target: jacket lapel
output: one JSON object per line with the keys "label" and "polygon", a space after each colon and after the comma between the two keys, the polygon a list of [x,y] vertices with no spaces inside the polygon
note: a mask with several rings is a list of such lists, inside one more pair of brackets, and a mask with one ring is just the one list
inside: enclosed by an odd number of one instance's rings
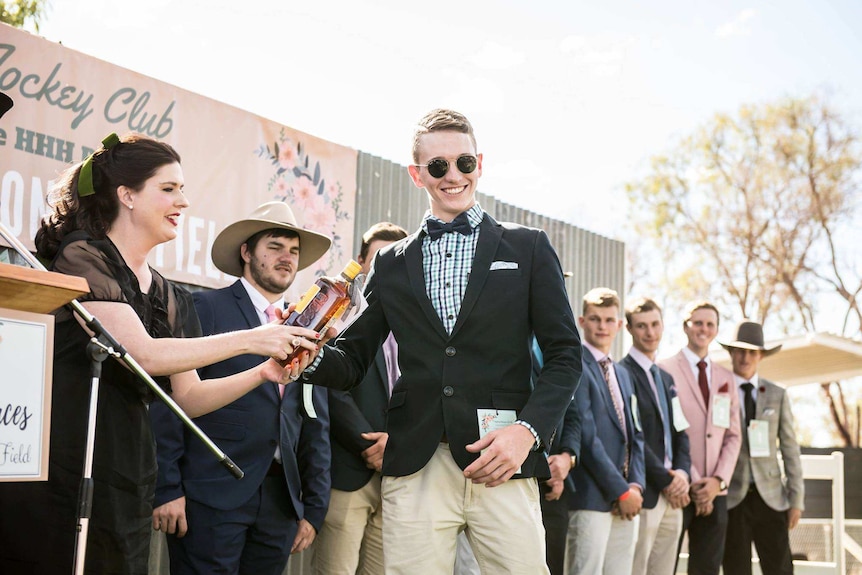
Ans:
{"label": "jacket lapel", "polygon": [[238,279],[231,287],[231,290],[236,299],[237,306],[246,322],[248,328],[253,328],[261,325],[256,311],[244,287]]}
{"label": "jacket lapel", "polygon": [[[246,322],[248,328],[254,328],[261,325],[260,320],[248,294],[245,288],[238,279],[231,287],[232,292],[236,299],[236,303],[239,310]],[[263,387],[270,389],[269,393],[273,399],[277,401],[281,400],[278,390],[278,384],[272,382]]]}
{"label": "jacket lapel", "polygon": [[429,322],[443,339],[449,339],[442,323],[427,295],[423,267],[421,245],[423,234],[418,231],[413,238],[404,246],[404,254],[409,281],[415,297]]}
{"label": "jacket lapel", "polygon": [[705,415],[708,413],[708,407],[704,401],[703,396],[692,372],[692,369],[684,352],[680,351],[677,356],[678,368],[679,372],[682,373],[685,380],[685,384],[689,387],[697,403]]}
{"label": "jacket lapel", "polygon": [[[596,360],[588,350],[584,350],[585,362],[598,383],[599,390],[604,402],[605,408],[610,415],[610,418],[622,435],[623,431],[618,418],[610,392],[608,384],[605,380],[601,368]],[[612,363],[611,367],[614,367]]]}
{"label": "jacket lapel", "polygon": [[457,319],[452,331],[453,338],[466,320],[479,297],[490,272],[490,267],[502,236],[502,227],[486,213],[479,227],[480,234],[471,268],[470,276]]}
{"label": "jacket lapel", "polygon": [[[658,404],[656,395],[649,383],[649,376],[632,356],[628,356],[623,360],[629,368],[629,372],[632,377],[634,385],[640,387],[642,391],[641,395],[645,395],[652,406],[661,415],[662,411]],[[662,385],[662,382],[655,382],[656,386]]]}

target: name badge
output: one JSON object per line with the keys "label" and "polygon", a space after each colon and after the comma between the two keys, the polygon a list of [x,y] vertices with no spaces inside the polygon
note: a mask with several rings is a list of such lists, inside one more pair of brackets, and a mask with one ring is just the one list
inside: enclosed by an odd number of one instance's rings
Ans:
{"label": "name badge", "polygon": [[[479,427],[479,437],[480,439],[492,431],[506,427],[513,424],[517,419],[516,411],[505,409],[483,409],[477,409],[477,415]],[[519,467],[516,473],[521,473],[521,467]]]}
{"label": "name badge", "polygon": [[676,431],[681,432],[689,428],[691,426],[685,417],[678,395],[672,398],[673,424]]}
{"label": "name badge", "polygon": [[730,427],[730,410],[731,402],[729,394],[713,394],[712,417],[712,422],[714,426],[724,428],[726,429]]}
{"label": "name badge", "polygon": [[749,454],[751,458],[769,457],[770,453],[769,444],[769,424],[767,420],[760,420],[754,419],[750,421],[748,429]]}

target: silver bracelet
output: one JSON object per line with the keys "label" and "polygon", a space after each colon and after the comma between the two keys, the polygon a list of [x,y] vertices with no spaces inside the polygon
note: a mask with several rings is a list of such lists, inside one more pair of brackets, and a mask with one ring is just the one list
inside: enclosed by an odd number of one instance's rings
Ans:
{"label": "silver bracelet", "polygon": [[531,451],[537,451],[541,445],[541,440],[537,432],[532,425],[527,422],[523,420],[516,420],[514,423],[522,426],[529,430],[534,437],[535,443]]}

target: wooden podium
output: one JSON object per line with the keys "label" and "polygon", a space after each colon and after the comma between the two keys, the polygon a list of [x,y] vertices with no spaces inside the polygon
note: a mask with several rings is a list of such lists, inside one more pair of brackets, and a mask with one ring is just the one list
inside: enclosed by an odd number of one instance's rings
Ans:
{"label": "wooden podium", "polygon": [[52,371],[53,361],[54,317],[48,313],[89,291],[87,281],[83,278],[0,263],[0,400],[0,481],[43,481],[47,479],[50,427]]}

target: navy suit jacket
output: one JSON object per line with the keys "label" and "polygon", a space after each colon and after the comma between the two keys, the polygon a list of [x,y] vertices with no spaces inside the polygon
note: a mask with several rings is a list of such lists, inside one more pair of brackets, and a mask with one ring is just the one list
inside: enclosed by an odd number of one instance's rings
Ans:
{"label": "navy suit jacket", "polygon": [[[625,435],[618,419],[611,395],[597,362],[588,349],[582,355],[584,369],[575,399],[580,410],[581,420],[581,462],[569,475],[567,499],[571,510],[588,510],[609,512],[617,498],[629,489],[629,483],[645,486],[643,435],[636,425],[632,413],[632,398],[634,394],[630,377],[625,368],[614,362],[613,366],[623,399],[626,430]],[[624,477],[627,440],[630,447],[629,470],[628,478]]]}
{"label": "navy suit jacket", "polygon": [[[276,446],[279,446],[293,514],[299,519],[305,518],[319,531],[328,507],[330,488],[330,469],[329,418],[326,389],[313,388],[313,403],[318,417],[312,420],[304,410],[302,400],[303,386],[297,383],[287,385],[282,399],[275,383],[266,382],[221,409],[194,419],[199,426],[246,474],[241,480],[235,479],[200,441],[192,435],[161,402],[154,402],[150,410],[157,447],[159,471],[155,502],[156,506],[183,496],[221,510],[235,509],[249,499],[262,483],[271,465]],[[238,281],[225,288],[193,294],[204,335],[257,327],[260,321],[243,285]],[[199,369],[201,379],[224,377],[251,368],[265,360],[262,356],[242,355]]]}
{"label": "navy suit jacket", "polygon": [[[338,341],[336,347],[327,346],[319,366],[311,377],[315,384],[344,389],[360,384],[382,343],[391,330],[399,346],[399,365],[403,374],[394,388],[387,413],[388,440],[383,461],[383,476],[405,476],[419,471],[430,460],[445,432],[453,458],[462,470],[480,455],[467,452],[465,446],[479,439],[477,408],[515,410],[518,417],[533,426],[542,442],[547,446],[579,382],[581,346],[557,257],[544,231],[498,222],[485,213],[461,309],[451,333],[447,333],[426,292],[421,245],[425,233],[420,231],[379,251],[365,290],[368,307]],[[543,451],[531,451],[514,478],[551,476]],[[546,362],[538,380],[532,386],[530,342],[534,332]]]}
{"label": "navy suit jacket", "polygon": [[[672,482],[672,477],[664,465],[666,451],[662,416],[655,394],[652,390],[646,372],[629,354],[620,363],[628,369],[634,382],[634,390],[637,397],[644,437],[644,449],[646,480],[643,507],[649,509],[655,508],[660,492]],[[671,462],[672,468],[682,470],[688,475],[690,471],[689,437],[685,431],[676,431],[673,424],[672,398],[677,396],[672,376],[659,367],[665,391],[666,403],[666,412],[669,418],[673,457]]]}
{"label": "navy suit jacket", "polygon": [[349,391],[329,389],[329,404],[331,423],[332,453],[332,488],[344,491],[355,491],[363,487],[373,476],[374,470],[367,467],[360,453],[375,443],[361,437],[360,433],[385,431],[387,405],[389,400],[388,379],[384,355],[382,349],[377,352],[374,362],[360,385]]}

